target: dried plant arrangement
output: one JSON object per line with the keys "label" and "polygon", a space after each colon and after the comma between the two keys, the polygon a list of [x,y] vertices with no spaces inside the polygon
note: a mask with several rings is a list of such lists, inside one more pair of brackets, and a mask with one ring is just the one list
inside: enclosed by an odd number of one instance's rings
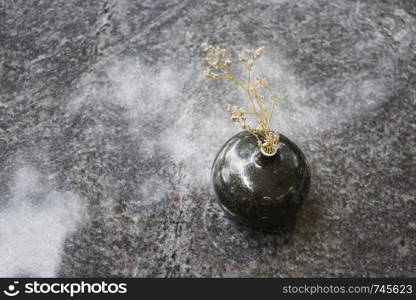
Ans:
{"label": "dried plant arrangement", "polygon": [[[241,53],[238,56],[239,60],[243,65],[246,78],[242,79],[237,78],[233,69],[233,63],[227,50],[205,43],[200,45],[206,54],[206,59],[210,67],[203,72],[205,76],[212,79],[222,79],[234,82],[236,86],[244,91],[248,99],[248,109],[244,109],[239,107],[228,105],[228,110],[232,122],[239,123],[243,129],[254,135],[263,154],[269,156],[274,155],[278,149],[279,133],[275,130],[270,130],[270,121],[275,109],[276,103],[282,96],[283,89],[278,95],[274,93],[271,87],[265,79],[255,76],[253,69],[254,64],[261,56],[266,47],[262,47],[252,50],[246,50],[247,54]],[[248,116],[254,117],[254,125],[249,125]]]}

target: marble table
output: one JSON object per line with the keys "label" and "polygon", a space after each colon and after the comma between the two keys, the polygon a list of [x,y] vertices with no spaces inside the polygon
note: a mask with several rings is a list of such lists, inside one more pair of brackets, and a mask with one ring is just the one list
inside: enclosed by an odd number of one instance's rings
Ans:
{"label": "marble table", "polygon": [[[416,4],[412,1],[351,1],[331,0],[309,1],[260,0],[252,1],[114,1],[39,0],[35,1],[0,1],[0,277],[40,276],[109,277],[245,277],[250,276],[299,277],[319,276],[330,277],[416,276],[416,165]],[[234,224],[226,219],[216,203],[210,183],[210,166],[221,145],[240,130],[228,120],[226,105],[246,101],[235,88],[225,82],[211,81],[201,75],[204,65],[203,54],[199,45],[206,41],[236,52],[264,45],[267,49],[256,70],[266,75],[274,87],[286,89],[286,97],[278,105],[274,126],[298,144],[305,153],[311,165],[312,185],[308,200],[300,211],[293,231],[272,235]]]}

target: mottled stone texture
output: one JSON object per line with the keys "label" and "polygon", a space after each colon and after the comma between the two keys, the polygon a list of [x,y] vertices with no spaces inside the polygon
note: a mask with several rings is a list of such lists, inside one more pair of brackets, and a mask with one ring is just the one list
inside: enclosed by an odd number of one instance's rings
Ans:
{"label": "mottled stone texture", "polygon": [[[59,268],[52,273],[37,271],[25,264],[13,271],[2,265],[3,274],[14,276],[153,276],[161,277],[262,276],[416,276],[416,201],[415,197],[416,101],[416,7],[415,1],[268,1],[72,1],[0,1],[0,211],[6,211],[13,200],[14,175],[21,166],[33,167],[54,190],[69,191],[83,200],[86,218],[63,237],[58,260]],[[266,69],[270,77],[287,79],[288,99],[281,103],[282,118],[277,127],[303,149],[311,165],[312,184],[309,198],[298,214],[297,223],[289,235],[272,235],[238,226],[227,220],[213,199],[213,193],[207,177],[216,152],[238,129],[227,123],[224,107],[227,102],[237,103],[238,96],[227,84],[209,82],[199,76],[202,69],[202,54],[197,45],[206,40],[231,49],[264,45],[268,48]],[[0,247],[33,247],[30,243],[5,240],[0,228]],[[28,250],[25,255],[33,256],[35,262],[39,253]],[[37,226],[20,221],[18,227]],[[154,81],[160,83],[152,93]]]}

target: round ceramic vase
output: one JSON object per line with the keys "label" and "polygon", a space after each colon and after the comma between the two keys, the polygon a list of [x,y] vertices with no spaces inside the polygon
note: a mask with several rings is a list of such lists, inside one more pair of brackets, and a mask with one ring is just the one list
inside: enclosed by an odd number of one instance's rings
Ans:
{"label": "round ceramic vase", "polygon": [[294,223],[297,212],[306,199],[310,185],[310,171],[308,163],[302,151],[284,135],[280,134],[278,151],[272,156],[266,156],[261,151],[254,136],[246,131],[237,134],[225,143],[217,155],[212,166],[211,175],[214,189],[220,205],[228,217],[240,223],[259,228],[270,229]]}

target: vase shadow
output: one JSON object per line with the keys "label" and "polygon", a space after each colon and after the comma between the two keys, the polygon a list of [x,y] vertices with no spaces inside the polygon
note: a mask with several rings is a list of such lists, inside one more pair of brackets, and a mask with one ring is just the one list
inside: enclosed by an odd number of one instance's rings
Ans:
{"label": "vase shadow", "polygon": [[275,257],[281,249],[287,245],[293,233],[296,221],[295,219],[286,222],[277,227],[267,229],[250,227],[244,224],[238,223],[230,219],[223,211],[215,198],[212,196],[206,205],[204,213],[204,226],[209,239],[213,247],[224,255],[233,260],[238,262],[251,261],[264,258],[267,256]]}

